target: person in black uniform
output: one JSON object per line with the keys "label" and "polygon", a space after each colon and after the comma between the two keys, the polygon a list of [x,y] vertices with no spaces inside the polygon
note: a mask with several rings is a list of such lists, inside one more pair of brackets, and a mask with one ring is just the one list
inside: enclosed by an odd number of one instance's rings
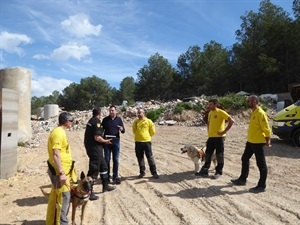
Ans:
{"label": "person in black uniform", "polygon": [[113,174],[112,179],[115,184],[119,184],[122,182],[121,181],[118,174],[119,163],[120,145],[120,132],[125,134],[125,129],[121,118],[117,116],[116,108],[113,104],[109,109],[109,116],[105,117],[102,121],[102,126],[104,130],[104,137],[108,137],[106,136],[109,135],[113,136],[112,143],[113,144],[108,144],[104,146],[104,149],[105,159],[108,166],[108,174],[110,178],[110,164],[111,154],[113,158],[113,171],[112,169]]}
{"label": "person in black uniform", "polygon": [[[84,139],[84,143],[89,160],[89,169],[87,175],[91,177],[95,180],[98,176],[100,171],[100,177],[102,182],[103,192],[115,190],[115,186],[109,185],[108,168],[105,160],[103,156],[103,144],[111,144],[111,139],[105,139],[102,137],[103,133],[103,129],[101,127],[101,123],[100,119],[101,115],[101,109],[96,107],[93,111],[93,116],[88,122],[86,126]],[[97,200],[99,197],[95,195],[92,188],[90,200]]]}

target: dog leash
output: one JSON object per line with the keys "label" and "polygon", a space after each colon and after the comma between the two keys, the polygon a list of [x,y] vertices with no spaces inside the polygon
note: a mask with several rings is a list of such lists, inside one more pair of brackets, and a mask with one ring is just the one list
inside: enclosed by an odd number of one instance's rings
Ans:
{"label": "dog leash", "polygon": [[[57,210],[57,206],[56,208],[57,202],[57,195],[55,190],[55,195],[54,200],[55,204],[54,205],[54,216],[52,222],[53,225],[56,224],[55,221]],[[60,182],[58,179],[55,185],[55,189],[59,189],[58,188]],[[71,191],[71,186],[67,184],[63,184],[66,185]]]}

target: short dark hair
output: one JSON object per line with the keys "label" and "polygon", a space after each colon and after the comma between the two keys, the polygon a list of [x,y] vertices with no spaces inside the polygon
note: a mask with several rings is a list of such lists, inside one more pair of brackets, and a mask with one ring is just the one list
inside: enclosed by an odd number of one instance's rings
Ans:
{"label": "short dark hair", "polygon": [[215,105],[217,105],[219,103],[217,99],[215,98],[211,99],[208,101],[211,102]]}
{"label": "short dark hair", "polygon": [[259,97],[256,95],[251,95],[247,98],[249,99],[256,102],[258,105],[259,101]]}
{"label": "short dark hair", "polygon": [[62,112],[59,116],[59,125],[63,125],[64,124],[68,121],[73,121],[72,115],[70,113],[66,112]]}
{"label": "short dark hair", "polygon": [[94,117],[101,114],[101,109],[99,108],[94,108],[93,111],[93,117]]}

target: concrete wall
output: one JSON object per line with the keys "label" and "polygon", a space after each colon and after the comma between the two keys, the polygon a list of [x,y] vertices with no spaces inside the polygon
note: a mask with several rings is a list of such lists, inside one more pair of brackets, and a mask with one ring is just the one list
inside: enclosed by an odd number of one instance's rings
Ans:
{"label": "concrete wall", "polygon": [[37,110],[37,118],[44,118],[44,107],[38,107]]}
{"label": "concrete wall", "polygon": [[51,118],[52,117],[58,116],[59,114],[59,106],[56,104],[47,104],[49,105],[45,105],[44,108],[44,120],[47,120]]}
{"label": "concrete wall", "polygon": [[18,133],[18,120],[19,116],[18,113],[19,109],[18,108],[19,96],[17,92],[13,90],[4,88],[0,90],[0,129],[1,133],[0,146],[0,178],[5,179],[10,177],[16,174],[17,170],[17,155]]}
{"label": "concrete wall", "polygon": [[18,141],[22,143],[29,141],[32,135],[31,122],[31,72],[25,68],[19,67],[13,68],[0,69],[0,88],[6,88],[11,89],[15,91],[19,94],[18,109],[19,107],[18,118]]}

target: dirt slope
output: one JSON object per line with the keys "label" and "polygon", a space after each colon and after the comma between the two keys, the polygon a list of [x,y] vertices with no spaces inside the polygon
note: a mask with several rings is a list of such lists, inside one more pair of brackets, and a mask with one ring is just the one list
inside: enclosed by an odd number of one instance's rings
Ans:
{"label": "dirt slope", "polygon": [[[153,180],[148,169],[145,179],[137,179],[138,171],[137,161],[135,157],[133,137],[131,130],[131,123],[127,122],[125,124],[127,131],[121,138],[120,172],[122,182],[114,192],[101,194],[101,185],[94,186],[100,197],[99,201],[88,202],[84,224],[95,225],[99,224],[112,225],[158,225],[162,224],[169,225],[230,224],[299,224],[300,219],[299,200],[300,189],[299,182],[300,149],[295,147],[290,143],[279,141],[276,137],[272,138],[273,147],[266,151],[269,174],[267,182],[267,192],[258,194],[248,193],[249,188],[255,186],[258,180],[258,171],[254,158],[251,159],[250,174],[247,186],[239,187],[230,185],[230,179],[238,177],[241,167],[240,159],[244,148],[246,137],[247,124],[235,124],[229,132],[225,146],[225,160],[224,175],[218,180],[195,177],[193,171],[194,167],[192,161],[185,155],[180,153],[180,148],[185,144],[193,144],[200,147],[204,145],[207,138],[206,127],[157,126],[157,133],[153,139],[153,150],[160,176],[160,180]],[[40,192],[39,187],[50,183],[46,174],[46,162],[47,158],[46,147],[48,133],[44,133],[39,135],[42,141],[40,147],[31,149],[18,147],[18,174],[10,179],[0,181],[0,224],[22,224],[26,225],[45,224],[47,201]],[[87,171],[88,160],[83,145],[83,130],[78,131],[68,131],[68,135],[76,162],[78,171]],[[77,213],[77,224],[79,224],[80,209]],[[211,167],[210,175],[214,173]]]}

